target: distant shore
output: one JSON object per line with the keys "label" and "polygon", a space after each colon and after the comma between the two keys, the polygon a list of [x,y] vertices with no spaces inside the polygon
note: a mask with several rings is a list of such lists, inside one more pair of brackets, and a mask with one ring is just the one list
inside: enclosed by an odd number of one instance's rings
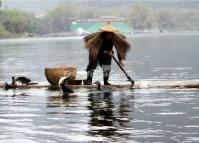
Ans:
{"label": "distant shore", "polygon": [[[56,33],[45,35],[37,35],[33,36],[21,35],[16,36],[18,35],[16,35],[8,37],[0,37],[0,40],[4,40],[19,39],[19,40],[22,39],[27,39],[31,40],[36,39],[52,39],[50,40],[57,39],[80,39],[84,37],[86,35],[78,35],[70,32],[68,33]],[[123,34],[126,35],[128,37],[135,37],[146,36],[150,36],[167,35],[184,35],[195,34],[199,34],[199,31],[171,31],[155,32],[147,32],[141,31],[143,32],[127,33]]]}

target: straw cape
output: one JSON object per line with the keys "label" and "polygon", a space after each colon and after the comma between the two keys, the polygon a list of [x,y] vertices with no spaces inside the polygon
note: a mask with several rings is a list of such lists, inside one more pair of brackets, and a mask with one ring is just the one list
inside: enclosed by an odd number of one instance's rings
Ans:
{"label": "straw cape", "polygon": [[126,54],[128,50],[129,50],[131,46],[130,45],[126,39],[126,37],[120,33],[115,33],[119,31],[118,29],[114,27],[109,23],[106,26],[99,28],[102,31],[94,33],[88,35],[84,37],[85,44],[85,48],[88,49],[91,55],[94,59],[96,59],[99,51],[103,43],[103,39],[102,34],[104,32],[110,32],[114,35],[112,36],[113,44],[114,46],[122,58],[122,59],[126,59]]}

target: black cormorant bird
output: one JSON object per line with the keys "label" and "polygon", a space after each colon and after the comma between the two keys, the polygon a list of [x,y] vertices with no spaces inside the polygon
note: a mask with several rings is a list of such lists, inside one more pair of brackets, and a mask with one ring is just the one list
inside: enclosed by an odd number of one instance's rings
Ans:
{"label": "black cormorant bird", "polygon": [[12,89],[13,89],[13,86],[12,85],[7,83],[6,81],[3,85],[3,87],[5,90]]}
{"label": "black cormorant bird", "polygon": [[25,77],[17,77],[15,80],[15,82],[19,82],[23,84],[27,84],[31,83],[31,80],[29,78]]}
{"label": "black cormorant bird", "polygon": [[15,81],[15,77],[12,77],[12,82],[13,83],[9,84],[6,82],[3,84],[3,88],[6,90],[11,89],[15,89],[16,87]]}
{"label": "black cormorant bird", "polygon": [[101,90],[101,83],[98,81],[97,81],[93,83],[97,85],[97,89],[100,90]]}
{"label": "black cormorant bird", "polygon": [[62,90],[64,95],[65,94],[72,93],[74,92],[70,87],[69,89],[68,84],[70,77],[71,76],[64,76],[60,78],[59,82],[59,86]]}

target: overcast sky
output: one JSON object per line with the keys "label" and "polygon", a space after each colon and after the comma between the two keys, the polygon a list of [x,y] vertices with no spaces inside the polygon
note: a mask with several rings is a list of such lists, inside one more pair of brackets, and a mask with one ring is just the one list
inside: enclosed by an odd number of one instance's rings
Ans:
{"label": "overcast sky", "polygon": [[[121,2],[120,4],[122,4],[119,6],[125,5],[125,1],[129,1],[133,2],[134,1],[138,2],[154,1],[168,2],[168,1],[172,3],[175,2],[177,2],[177,6],[178,5],[183,2],[186,2],[185,6],[186,5],[187,5],[192,1],[192,2],[195,1],[195,3],[191,5],[195,5],[198,6],[199,0],[0,0],[2,1],[2,8],[14,8],[23,10],[28,11],[34,12],[37,15],[43,14],[47,9],[50,9],[60,4],[61,3],[66,2],[70,3],[71,2],[79,1],[83,2],[88,1],[86,2],[90,1],[89,3],[97,1],[98,3],[104,1],[111,3],[110,1],[114,1]],[[165,5],[165,3],[162,4]]]}
{"label": "overcast sky", "polygon": [[44,13],[45,10],[52,8],[64,1],[66,0],[2,0],[2,8],[13,8],[29,11],[34,12],[38,15]]}

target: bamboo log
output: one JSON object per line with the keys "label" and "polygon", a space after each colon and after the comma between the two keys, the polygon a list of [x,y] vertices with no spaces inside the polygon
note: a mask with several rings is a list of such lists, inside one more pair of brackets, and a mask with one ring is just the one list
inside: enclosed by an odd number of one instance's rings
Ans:
{"label": "bamboo log", "polygon": [[[110,86],[108,86],[102,85],[102,89],[104,87],[121,88],[128,88],[139,89],[156,88],[168,88],[166,89],[173,88],[199,88],[199,80],[186,80],[182,81],[139,81],[135,82],[134,86],[132,87],[131,88],[131,84],[127,83],[121,84],[114,84]],[[21,89],[38,88],[58,88],[57,86],[53,86],[48,84],[34,84],[32,85],[18,85],[17,88]],[[97,88],[97,85],[70,85],[68,86],[74,89],[83,88]],[[0,83],[0,88],[3,88],[3,83]]]}

